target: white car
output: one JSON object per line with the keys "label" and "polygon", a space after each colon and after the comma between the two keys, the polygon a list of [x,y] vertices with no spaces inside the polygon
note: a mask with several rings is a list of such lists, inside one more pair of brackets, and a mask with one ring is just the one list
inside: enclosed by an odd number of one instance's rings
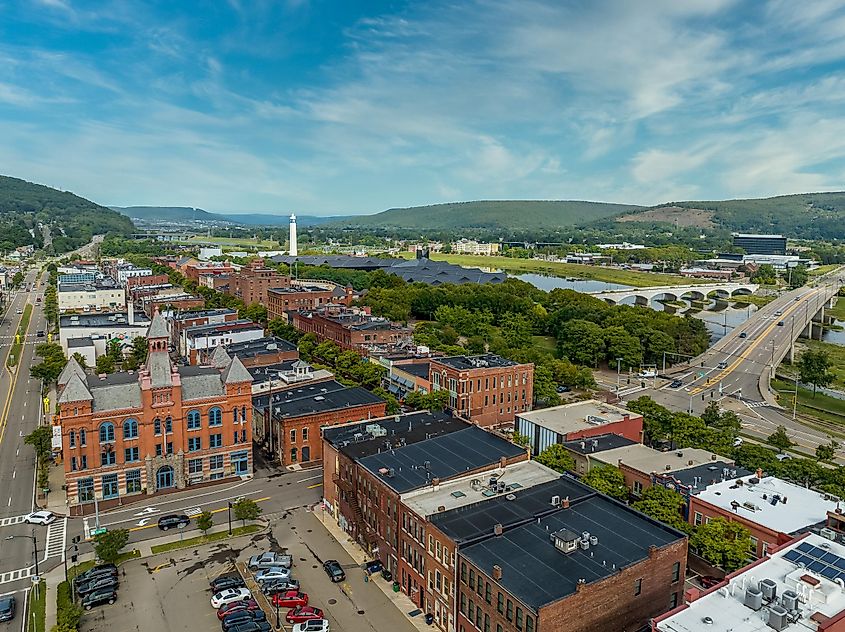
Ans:
{"label": "white car", "polygon": [[288,580],[291,575],[291,569],[284,567],[276,567],[263,570],[255,574],[255,580],[260,583],[262,583],[273,580]]}
{"label": "white car", "polygon": [[293,627],[292,632],[329,632],[330,628],[329,621],[325,619],[314,619],[296,624]]}
{"label": "white car", "polygon": [[211,606],[216,609],[218,609],[222,606],[237,601],[239,601],[251,598],[251,593],[249,589],[242,587],[241,588],[227,589],[216,593],[211,599]]}
{"label": "white car", "polygon": [[39,511],[27,515],[23,522],[30,524],[48,525],[56,520],[56,516],[50,511]]}

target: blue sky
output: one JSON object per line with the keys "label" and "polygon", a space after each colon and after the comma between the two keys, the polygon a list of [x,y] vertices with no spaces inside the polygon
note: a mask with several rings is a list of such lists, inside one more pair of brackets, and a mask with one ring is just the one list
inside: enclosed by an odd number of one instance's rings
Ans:
{"label": "blue sky", "polygon": [[845,188],[845,8],[841,1],[621,0],[518,0],[401,2],[305,0],[160,1],[0,0],[0,172],[70,190],[104,204],[193,205],[211,210],[322,214],[376,212],[386,208],[468,199],[582,199],[651,204],[674,200],[764,196]]}

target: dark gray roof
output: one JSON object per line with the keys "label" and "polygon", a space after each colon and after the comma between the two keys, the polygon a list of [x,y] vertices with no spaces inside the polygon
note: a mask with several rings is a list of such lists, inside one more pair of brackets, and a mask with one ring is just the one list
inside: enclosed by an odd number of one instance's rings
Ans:
{"label": "dark gray roof", "polygon": [[665,476],[670,477],[680,484],[691,488],[694,493],[702,491],[712,484],[745,476],[751,475],[753,472],[725,461],[719,460],[680,470],[661,473]]}
{"label": "dark gray roof", "polygon": [[[117,327],[126,328],[127,326],[141,328],[149,326],[150,321],[143,313],[135,312],[134,319],[135,321],[133,325],[128,325],[128,314],[120,312],[106,313],[108,312],[96,313],[68,314],[60,315],[59,320],[60,329],[76,327],[95,327],[99,328],[112,327]],[[109,320],[110,317],[115,317],[115,320]],[[122,319],[118,322],[117,317]]]}
{"label": "dark gray roof", "polygon": [[[471,426],[458,431],[438,436],[393,450],[375,454],[360,459],[359,463],[398,493],[403,493],[428,485],[434,477],[445,480],[460,474],[497,463],[501,457],[511,458],[525,453],[524,449],[500,437],[475,426]],[[383,470],[390,470],[393,474],[382,474]]]}
{"label": "dark gray roof", "polygon": [[170,335],[165,318],[158,312],[154,314],[154,315],[147,334],[147,338],[169,338]]}
{"label": "dark gray roof", "polygon": [[424,363],[401,364],[395,365],[395,369],[400,370],[409,374],[426,379],[429,379],[429,374],[430,362],[422,362]]}
{"label": "dark gray roof", "polygon": [[82,401],[88,401],[92,399],[91,394],[78,374],[72,374],[67,383],[59,398],[59,403],[66,403]]}
{"label": "dark gray roof", "polygon": [[272,418],[295,417],[329,411],[378,403],[384,401],[361,387],[347,387],[333,380],[329,380],[306,385],[293,389],[253,398],[253,406],[260,410],[272,405]]}
{"label": "dark gray roof", "polygon": [[246,369],[237,355],[236,354],[223,372],[221,378],[224,384],[233,384],[247,382],[252,382],[252,376]]}
{"label": "dark gray roof", "polygon": [[142,404],[140,383],[139,385],[137,373],[119,372],[104,377],[88,376],[88,386],[93,396],[93,408],[94,412],[135,408],[140,408]]}
{"label": "dark gray roof", "polygon": [[636,442],[620,435],[612,434],[606,434],[597,436],[562,442],[567,449],[583,454],[591,454],[635,444]]}
{"label": "dark gray roof", "polygon": [[94,346],[94,341],[89,337],[85,337],[83,338],[72,338],[67,340],[67,344],[68,348],[81,348]]}
{"label": "dark gray roof", "polygon": [[518,364],[511,360],[492,353],[473,355],[472,356],[466,355],[434,358],[433,361],[444,364],[458,370],[470,370],[479,368],[516,366]]}
{"label": "dark gray roof", "polygon": [[500,272],[485,272],[477,268],[466,268],[443,261],[433,261],[425,257],[397,263],[386,270],[391,273],[401,277],[409,283],[419,282],[434,285],[446,284],[483,283],[503,283],[507,278],[507,274]]}
{"label": "dark gray roof", "polygon": [[[558,496],[561,500],[568,497],[573,502],[596,494],[596,491],[568,476],[563,476],[556,480],[513,492],[516,497],[513,501],[500,496],[433,515],[429,519],[434,525],[453,540],[460,546],[474,541],[490,533],[493,525],[501,523],[504,527],[513,526],[557,510],[551,503],[552,496]],[[507,484],[507,473],[502,478]]]}
{"label": "dark gray roof", "polygon": [[215,348],[210,359],[210,364],[216,368],[221,369],[225,368],[231,362],[231,358],[223,346],[220,345]]}
{"label": "dark gray roof", "polygon": [[304,255],[295,257],[287,255],[277,255],[269,259],[276,263],[284,263],[290,265],[297,261],[302,264],[316,266],[326,265],[335,268],[342,268],[366,270],[372,270],[380,268],[389,268],[392,264],[403,261],[400,259],[390,259],[370,257],[356,257],[345,255]]}
{"label": "dark gray roof", "polygon": [[[85,372],[76,360],[71,353],[71,356],[57,379],[57,384],[60,386],[65,386],[73,375],[77,375],[83,382],[86,378]],[[71,342],[77,339],[72,339],[68,341],[69,348]],[[91,342],[90,338],[80,340]]]}
{"label": "dark gray roof", "polygon": [[207,367],[189,366],[191,367],[179,367],[179,371],[182,387],[182,399],[185,401],[224,396],[224,389],[220,373],[217,368]]}
{"label": "dark gray roof", "polygon": [[239,320],[217,323],[213,323],[189,327],[183,330],[183,334],[188,338],[192,338],[206,336],[210,336],[220,332],[232,331],[255,330],[263,330],[262,326],[248,319],[239,319]]}
{"label": "dark gray roof", "polygon": [[[463,548],[462,555],[484,572],[491,576],[494,564],[502,568],[502,578],[498,581],[505,589],[534,610],[575,593],[579,580],[590,583],[608,578],[622,570],[648,558],[650,546],[664,547],[683,538],[681,533],[603,495],[595,494],[545,517],[505,530],[502,536],[493,536]],[[585,551],[579,547],[567,554],[555,548],[551,534],[565,529],[580,535],[585,532],[598,538],[598,543]]]}
{"label": "dark gray roof", "polygon": [[253,340],[233,343],[226,346],[226,350],[230,356],[236,355],[241,358],[250,358],[266,354],[274,354],[280,351],[284,352],[297,351],[297,346],[291,342],[275,336],[267,336]]}
{"label": "dark gray roof", "polygon": [[190,320],[197,318],[218,315],[232,314],[236,313],[236,310],[228,308],[220,308],[216,309],[206,309],[186,312],[182,312],[174,316],[173,319],[177,321]]}
{"label": "dark gray roof", "polygon": [[170,386],[172,382],[171,374],[172,366],[169,355],[166,351],[157,351],[149,353],[147,361],[147,367],[150,373],[151,383],[154,388]]}

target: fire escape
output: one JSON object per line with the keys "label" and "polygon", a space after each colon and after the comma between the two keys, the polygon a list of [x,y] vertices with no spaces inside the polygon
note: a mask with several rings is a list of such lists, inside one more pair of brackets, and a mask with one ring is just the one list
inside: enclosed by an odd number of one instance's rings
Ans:
{"label": "fire escape", "polygon": [[351,521],[355,528],[358,541],[365,545],[366,548],[371,551],[377,543],[377,533],[367,522],[364,517],[363,511],[358,500],[358,489],[355,483],[335,473],[333,476],[333,481],[342,492],[347,503],[351,511]]}

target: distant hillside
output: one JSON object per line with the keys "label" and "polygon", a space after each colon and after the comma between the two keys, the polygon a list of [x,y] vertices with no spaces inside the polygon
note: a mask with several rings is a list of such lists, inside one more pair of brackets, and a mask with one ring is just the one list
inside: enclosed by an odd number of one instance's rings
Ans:
{"label": "distant hillside", "polygon": [[633,212],[622,217],[619,221],[636,221],[653,222],[658,216],[670,223],[680,209],[693,209],[698,220],[715,227],[737,232],[780,233],[793,238],[830,240],[845,238],[845,192],[797,194],[757,199],[742,199],[719,201],[697,201],[675,202]]}
{"label": "distant hillside", "polygon": [[[289,214],[272,214],[250,213],[241,214],[231,213],[213,213],[199,208],[183,207],[132,206],[128,207],[109,207],[130,218],[147,221],[162,221],[185,222],[197,221],[206,222],[218,222],[254,226],[280,226],[289,224]],[[304,226],[313,226],[323,224],[340,219],[340,217],[304,216],[297,216],[297,224]]]}
{"label": "distant hillside", "polygon": [[111,210],[76,195],[9,176],[0,176],[0,251],[24,245],[33,245],[37,248],[44,247],[43,235],[37,224],[47,225],[53,242],[48,248],[57,253],[63,253],[74,249],[90,241],[94,234],[110,234],[129,235],[134,229],[132,221]]}
{"label": "distant hillside", "polygon": [[416,207],[391,209],[372,215],[346,217],[341,220],[344,225],[363,227],[372,226],[408,229],[454,229],[477,228],[502,229],[536,228],[554,228],[570,226],[626,213],[642,208],[638,206],[582,201],[471,201]]}

